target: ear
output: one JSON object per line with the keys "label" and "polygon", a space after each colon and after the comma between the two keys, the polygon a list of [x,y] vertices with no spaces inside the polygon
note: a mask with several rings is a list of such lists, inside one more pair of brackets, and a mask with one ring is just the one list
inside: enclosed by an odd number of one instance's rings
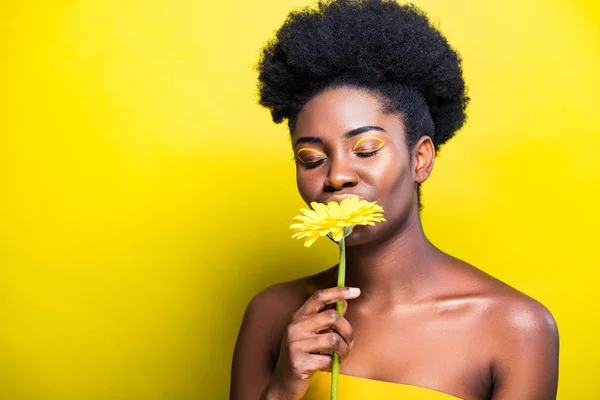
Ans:
{"label": "ear", "polygon": [[433,168],[435,156],[435,147],[430,137],[428,136],[422,136],[415,145],[413,151],[413,161],[415,177],[415,182],[421,184],[427,180]]}

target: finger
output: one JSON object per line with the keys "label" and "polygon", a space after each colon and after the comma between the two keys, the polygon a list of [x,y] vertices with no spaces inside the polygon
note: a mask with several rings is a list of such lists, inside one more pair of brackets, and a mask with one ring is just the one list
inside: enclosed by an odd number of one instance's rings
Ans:
{"label": "finger", "polygon": [[316,315],[291,325],[291,335],[295,338],[301,338],[320,333],[331,328],[341,336],[348,346],[352,346],[354,338],[354,331],[349,322],[334,309],[329,309],[321,312]]}
{"label": "finger", "polygon": [[341,315],[344,315],[345,312],[347,307],[347,300],[340,300],[342,301],[338,301],[331,304],[326,305],[321,311],[326,310],[331,308],[337,310],[337,304],[341,302],[342,306],[342,311]]}
{"label": "finger", "polygon": [[303,353],[308,353],[317,354],[321,353],[333,354],[334,352],[338,354],[341,362],[349,355],[349,346],[336,332],[329,333],[316,335],[314,337],[294,342],[294,351],[300,351]]}
{"label": "finger", "polygon": [[299,362],[299,365],[294,366],[294,369],[298,371],[302,371],[308,375],[312,375],[316,371],[330,371],[332,367],[333,359],[331,355],[326,354],[322,355],[318,354],[307,354],[307,357],[303,360]]}
{"label": "finger", "polygon": [[327,305],[343,300],[357,298],[360,294],[360,289],[347,287],[337,287],[335,288],[331,288],[318,290],[298,309],[294,315],[294,319],[302,319],[316,314],[322,310]]}
{"label": "finger", "polygon": [[[347,304],[348,306],[347,300],[342,300],[342,314],[340,315],[345,315],[345,314],[347,310]],[[337,309],[337,303],[339,302],[334,302],[336,303],[326,305],[323,310],[326,310],[331,308],[336,309]]]}
{"label": "finger", "polygon": [[332,366],[333,362],[333,357],[330,355],[311,355],[311,358],[316,357],[313,362],[313,371],[331,371]]}

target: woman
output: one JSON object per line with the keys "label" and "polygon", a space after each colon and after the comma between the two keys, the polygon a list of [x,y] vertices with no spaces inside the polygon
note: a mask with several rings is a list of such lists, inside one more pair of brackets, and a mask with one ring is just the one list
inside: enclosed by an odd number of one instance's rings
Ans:
{"label": "woman", "polygon": [[[543,305],[470,265],[437,249],[425,236],[419,217],[420,202],[419,187],[431,173],[437,151],[464,124],[467,101],[459,56],[419,9],[390,1],[336,0],[291,13],[272,41],[265,48],[259,64],[260,103],[271,110],[274,122],[288,121],[296,160],[298,190],[306,203],[338,201],[353,195],[382,205],[386,222],[356,228],[347,239],[347,288],[336,288],[336,267],[299,280],[274,285],[259,293],[249,304],[241,326],[233,360],[231,394],[233,400],[328,398],[327,381],[334,351],[342,358],[340,389],[353,388],[342,400],[358,399],[358,391],[365,386],[387,398],[530,399],[552,399],[556,397],[558,366],[558,333],[553,317]],[[338,300],[349,301],[342,317],[330,308]]]}

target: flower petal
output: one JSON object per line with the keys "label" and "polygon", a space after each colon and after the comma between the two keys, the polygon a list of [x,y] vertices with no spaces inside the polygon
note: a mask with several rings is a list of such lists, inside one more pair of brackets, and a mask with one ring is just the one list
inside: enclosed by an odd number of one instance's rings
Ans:
{"label": "flower petal", "polygon": [[311,236],[305,240],[304,245],[306,247],[310,247],[319,237],[320,236]]}
{"label": "flower petal", "polygon": [[310,204],[312,209],[301,209],[301,215],[294,217],[293,222],[290,226],[292,237],[297,239],[306,238],[304,246],[309,247],[316,240],[320,237],[328,235],[338,243],[344,236],[344,232],[351,231],[352,226],[361,225],[374,225],[376,222],[385,221],[383,217],[383,208],[375,202],[369,202],[365,200],[361,200],[356,196],[346,198],[340,203],[334,202],[330,202],[326,205],[321,203],[313,202]]}

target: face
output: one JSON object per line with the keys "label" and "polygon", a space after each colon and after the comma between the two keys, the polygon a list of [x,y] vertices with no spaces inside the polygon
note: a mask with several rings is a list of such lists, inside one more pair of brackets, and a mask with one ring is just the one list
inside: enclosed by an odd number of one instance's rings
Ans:
{"label": "face", "polygon": [[297,117],[292,137],[296,162],[297,184],[300,195],[307,204],[314,201],[324,203],[332,201],[340,202],[346,197],[356,195],[368,201],[376,201],[383,207],[386,220],[373,226],[357,226],[347,240],[347,245],[356,245],[383,239],[401,233],[410,221],[418,217],[417,185],[427,179],[433,165],[434,151],[433,145],[428,137],[421,138],[410,152],[406,145],[404,124],[400,115],[385,113],[382,104],[376,95],[362,89],[344,87],[324,90],[308,101]]}

